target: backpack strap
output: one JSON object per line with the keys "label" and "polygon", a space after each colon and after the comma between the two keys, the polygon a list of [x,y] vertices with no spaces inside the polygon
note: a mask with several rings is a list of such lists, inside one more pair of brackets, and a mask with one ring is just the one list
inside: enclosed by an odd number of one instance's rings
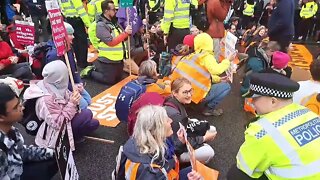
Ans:
{"label": "backpack strap", "polygon": [[138,169],[141,163],[135,163],[128,159],[127,158],[125,165],[125,176],[127,180],[135,180],[137,175]]}

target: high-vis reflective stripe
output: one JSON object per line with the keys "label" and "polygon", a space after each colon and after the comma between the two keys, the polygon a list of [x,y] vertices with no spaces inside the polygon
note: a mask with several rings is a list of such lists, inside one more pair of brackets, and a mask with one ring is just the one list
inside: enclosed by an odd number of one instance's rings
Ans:
{"label": "high-vis reflective stripe", "polygon": [[189,11],[190,8],[186,7],[182,7],[184,8],[177,8],[176,7],[175,12],[188,11]]}
{"label": "high-vis reflective stripe", "polygon": [[134,163],[129,160],[127,160],[125,166],[125,176],[127,180],[136,180],[136,177],[137,173],[140,163]]}
{"label": "high-vis reflective stripe", "polygon": [[122,47],[120,48],[121,47],[117,48],[108,47],[110,48],[106,47],[99,47],[98,50],[103,51],[121,51],[124,49]]}
{"label": "high-vis reflective stripe", "polygon": [[171,80],[174,80],[178,78],[183,77],[187,78],[191,83],[194,90],[194,93],[192,97],[192,101],[195,103],[199,103],[207,94],[209,91],[211,87],[211,75],[206,68],[200,65],[201,58],[205,56],[205,52],[201,52],[203,53],[195,53],[180,59],[177,64],[172,70],[172,74],[170,76]]}
{"label": "high-vis reflective stripe", "polygon": [[311,176],[320,173],[320,159],[309,164],[301,166],[295,165],[294,164],[292,168],[282,168],[270,167],[269,170],[270,173],[275,174],[278,176],[285,178],[301,178]]}
{"label": "high-vis reflective stripe", "polygon": [[79,11],[85,8],[81,7],[77,7],[76,10]]}
{"label": "high-vis reflective stripe", "polygon": [[188,79],[191,83],[195,84],[196,86],[204,91],[209,91],[209,88],[208,88],[204,85],[200,83],[192,77],[186,73],[177,68],[175,71],[176,71],[184,77]]}
{"label": "high-vis reflective stripe", "polygon": [[165,10],[164,13],[169,14],[173,14],[175,12],[172,10]]}
{"label": "high-vis reflective stripe", "polygon": [[185,19],[185,18],[189,19],[189,15],[178,15],[180,16],[175,16],[175,19]]}
{"label": "high-vis reflective stripe", "polygon": [[247,3],[246,2],[246,7],[243,11],[243,15],[250,16],[252,16],[254,13],[254,9],[255,3],[252,5],[251,5]]}
{"label": "high-vis reflective stripe", "polygon": [[[310,109],[306,109],[306,108],[304,109],[300,109],[296,111],[292,112],[291,112],[283,117],[277,121],[272,124],[276,127],[276,128],[282,125],[295,118],[305,114],[311,111],[308,110]],[[268,133],[263,129],[261,130],[257,133],[255,135],[257,139],[259,139],[265,136]]]}
{"label": "high-vis reflective stripe", "polygon": [[256,122],[259,124],[266,130],[267,134],[271,136],[273,140],[276,144],[289,159],[290,159],[292,165],[293,164],[302,164],[302,163],[298,154],[292,146],[280,132],[275,126],[266,119],[264,118],[260,119]]}
{"label": "high-vis reflective stripe", "polygon": [[246,163],[240,151],[239,151],[237,155],[239,162],[239,164],[237,164],[238,169],[240,169],[244,171],[246,171],[244,172],[250,176],[254,173],[254,171],[250,169],[248,165]]}

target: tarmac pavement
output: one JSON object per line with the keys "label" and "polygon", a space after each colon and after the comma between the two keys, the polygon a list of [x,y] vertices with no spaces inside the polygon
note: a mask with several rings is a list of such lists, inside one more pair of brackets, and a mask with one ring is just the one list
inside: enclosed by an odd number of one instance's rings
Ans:
{"label": "tarmac pavement", "polygon": [[[234,81],[232,84],[232,91],[223,101],[219,107],[224,110],[224,114],[219,117],[205,117],[195,110],[188,108],[188,112],[189,116],[202,120],[207,120],[217,128],[218,135],[217,135],[215,140],[209,144],[213,146],[215,153],[214,159],[208,164],[208,166],[220,171],[219,180],[226,180],[226,175],[230,166],[236,163],[236,155],[240,146],[244,140],[245,123],[253,116],[243,111],[243,102],[239,92],[243,68],[234,76]],[[76,144],[76,150],[74,154],[76,165],[81,179],[86,180],[111,180],[111,173],[115,166],[115,158],[117,154],[119,146],[125,143],[128,138],[127,132],[125,124],[121,123],[115,128],[109,128],[101,125],[97,131],[90,135],[91,136],[107,139],[116,141],[114,144],[109,144],[86,139],[84,143]],[[89,79],[85,79],[87,84],[85,88],[91,95],[93,97],[109,87],[107,86],[96,83]],[[34,141],[34,137],[24,135],[27,144],[32,144]],[[317,47],[312,46],[310,50],[315,55]],[[17,125],[22,132],[25,130],[19,125]],[[60,179],[57,174],[54,179]]]}

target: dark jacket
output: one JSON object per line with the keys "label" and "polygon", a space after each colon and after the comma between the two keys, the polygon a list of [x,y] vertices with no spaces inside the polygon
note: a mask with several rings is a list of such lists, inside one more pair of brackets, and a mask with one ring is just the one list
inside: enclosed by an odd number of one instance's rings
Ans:
{"label": "dark jacket", "polygon": [[288,66],[289,67],[287,67],[283,69],[285,73],[286,74],[283,74],[270,67],[271,68],[268,68],[260,73],[277,73],[281,75],[285,76],[289,78],[291,78],[292,72],[292,68]]}
{"label": "dark jacket", "polygon": [[[165,100],[164,104],[164,108],[165,108],[168,115],[172,120],[173,121],[171,125],[173,130],[173,133],[172,138],[174,142],[176,155],[179,155],[187,151],[185,144],[181,143],[177,136],[177,133],[180,128],[179,122],[180,123],[187,129],[187,126],[190,121],[189,121],[187,113],[185,107],[175,98],[171,96],[170,96]],[[188,136],[188,140],[194,149],[196,149],[202,146],[204,142],[203,140],[203,136],[194,136],[192,137]]]}
{"label": "dark jacket", "polygon": [[284,36],[293,36],[294,34],[294,17],[295,7],[294,0],[279,0],[276,5],[269,20],[268,25],[269,31],[268,29],[268,34],[271,40],[278,40],[282,38]]}
{"label": "dark jacket", "polygon": [[[45,5],[45,0],[26,0],[30,15],[33,16],[42,17],[40,16],[45,16],[47,15],[47,11]],[[40,6],[40,10],[37,6],[37,5]]]}
{"label": "dark jacket", "polygon": [[[57,56],[57,50],[53,41],[51,40],[50,39],[47,43],[47,49],[46,60],[45,64],[49,64],[48,63],[59,59],[64,61],[65,63],[65,59],[64,56],[60,57]],[[72,49],[67,52],[69,61],[70,63],[71,69],[73,76],[75,84],[82,83],[82,81],[80,77],[80,75],[77,70],[77,67],[76,62],[74,56],[73,50]],[[71,91],[71,85],[69,82],[69,88]]]}
{"label": "dark jacket", "polygon": [[[125,144],[123,147],[123,152],[121,158],[120,166],[118,174],[116,179],[119,180],[125,179],[125,172],[124,170],[125,164],[127,160],[128,159],[135,163],[141,163],[141,164],[138,169],[137,173],[136,180],[147,180],[152,179],[161,180],[165,180],[165,174],[163,174],[159,168],[154,168],[152,169],[150,165],[152,159],[152,155],[142,154],[140,153],[136,144],[135,140],[131,137]],[[166,160],[164,163],[156,160],[154,163],[161,166],[162,167],[168,172],[175,167],[175,159],[171,158]]]}

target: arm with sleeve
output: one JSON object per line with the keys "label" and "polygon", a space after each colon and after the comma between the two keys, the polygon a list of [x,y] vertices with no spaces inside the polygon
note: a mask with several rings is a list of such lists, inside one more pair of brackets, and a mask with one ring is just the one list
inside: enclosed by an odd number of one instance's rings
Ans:
{"label": "arm with sleeve", "polygon": [[74,7],[78,13],[78,14],[87,28],[88,27],[90,26],[90,20],[88,15],[84,7],[83,8],[83,4],[81,0],[71,0],[71,2],[74,6]]}
{"label": "arm with sleeve", "polygon": [[203,63],[200,65],[202,65],[207,68],[207,69],[211,75],[213,84],[214,83],[217,83],[221,81],[219,75],[226,71],[230,66],[230,61],[228,59],[224,59],[221,63],[217,63],[216,59],[212,56],[212,59],[211,56],[206,56],[201,63]]}
{"label": "arm with sleeve", "polygon": [[236,158],[237,160],[237,166],[238,168],[249,176],[253,178],[258,178],[263,175],[266,170],[268,169],[271,163],[271,159],[267,156],[268,152],[267,143],[265,143],[265,139],[270,137],[264,137],[260,139],[257,139],[255,135],[252,133],[248,132],[248,128],[245,134],[245,141],[241,146]]}
{"label": "arm with sleeve", "polygon": [[110,29],[110,27],[104,23],[102,22],[98,22],[97,24],[96,31],[96,35],[98,39],[106,44],[111,47],[113,47],[117,45],[123,41],[128,37],[128,34],[124,32],[122,33],[118,36],[114,38],[112,36],[110,32],[115,30],[117,29]]}

